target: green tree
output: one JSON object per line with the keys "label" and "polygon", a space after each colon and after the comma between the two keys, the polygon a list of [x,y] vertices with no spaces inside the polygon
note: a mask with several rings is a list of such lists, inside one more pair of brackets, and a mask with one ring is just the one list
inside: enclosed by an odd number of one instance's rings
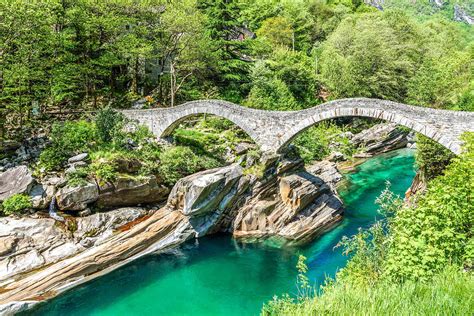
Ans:
{"label": "green tree", "polygon": [[242,26],[238,19],[240,12],[240,8],[238,2],[234,0],[200,0],[199,6],[207,16],[206,32],[213,43],[209,52],[213,55],[212,64],[207,65],[215,70],[212,72],[213,79],[217,84],[223,97],[232,101],[239,102],[247,91],[244,84],[248,79],[248,63],[246,54],[247,46],[247,41],[239,39],[240,29]]}
{"label": "green tree", "polygon": [[256,33],[258,37],[262,37],[262,40],[268,43],[270,47],[274,48],[281,46],[291,48],[293,44],[294,37],[294,33],[291,25],[289,21],[284,17],[278,16],[276,17],[272,17],[265,20],[257,31]]}
{"label": "green tree", "polygon": [[371,13],[345,18],[324,44],[320,60],[321,77],[323,82],[331,92],[331,98],[352,97],[371,97],[403,101],[407,93],[407,88],[406,84],[416,68],[416,53],[416,42],[402,38],[400,34],[383,15]]}

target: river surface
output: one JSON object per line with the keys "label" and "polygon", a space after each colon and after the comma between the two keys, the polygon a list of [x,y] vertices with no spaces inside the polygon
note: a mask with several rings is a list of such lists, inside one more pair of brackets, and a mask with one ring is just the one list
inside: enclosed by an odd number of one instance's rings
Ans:
{"label": "river surface", "polygon": [[286,249],[279,249],[263,244],[243,244],[235,242],[227,235],[219,235],[211,236],[187,243],[178,249],[168,253],[144,257],[102,277],[75,288],[26,313],[32,315],[171,315],[258,315],[263,303],[269,300],[275,295],[286,293],[295,294],[296,264],[298,254],[303,254],[308,258],[309,276],[314,285],[319,285],[328,276],[333,277],[338,269],[344,266],[348,258],[341,253],[342,249],[334,247],[344,235],[350,236],[356,233],[359,227],[369,227],[376,219],[381,217],[374,202],[376,198],[385,187],[386,180],[391,182],[391,190],[401,196],[409,186],[415,174],[413,152],[407,149],[402,149],[373,158],[358,166],[356,172],[346,175],[349,184],[339,191],[346,206],[345,218],[340,225],[305,247]]}

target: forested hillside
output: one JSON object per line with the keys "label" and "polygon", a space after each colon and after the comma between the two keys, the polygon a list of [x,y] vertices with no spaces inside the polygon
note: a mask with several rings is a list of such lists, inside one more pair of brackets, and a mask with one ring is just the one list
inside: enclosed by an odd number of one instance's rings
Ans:
{"label": "forested hillside", "polygon": [[[460,111],[474,111],[474,2],[470,0],[0,0],[0,220],[5,230],[0,233],[0,312],[6,297],[17,312],[35,302],[50,299],[64,290],[150,252],[176,247],[187,240],[220,231],[251,242],[276,241],[292,255],[298,251],[288,240],[306,242],[328,231],[342,216],[343,203],[335,188],[344,177],[338,170],[354,170],[365,159],[403,147],[416,162],[417,174],[404,200],[392,193],[389,184],[378,200],[382,220],[377,222],[373,213],[345,214],[355,227],[339,243],[347,256],[340,271],[322,287],[314,288],[303,256],[298,262],[297,291],[260,304],[262,315],[353,315],[395,315],[472,314],[474,307],[473,287],[474,249],[474,134],[465,132],[463,152],[458,156],[429,138],[397,124],[405,124],[444,144],[452,123],[461,118],[463,129],[456,125],[456,149],[461,130],[468,130],[474,114],[444,111],[407,110],[421,113],[411,126],[390,111],[387,120],[339,117],[341,111],[320,123],[306,112],[281,128],[271,131],[286,150],[267,151],[250,128],[207,114],[189,117],[188,108],[165,124],[147,116],[151,124],[167,130],[159,137],[124,114],[144,112],[116,110],[172,107],[196,99],[220,99],[263,110],[302,110],[336,99],[362,97],[390,100],[417,106]],[[368,171],[360,185],[375,192],[370,201],[361,199],[357,207],[363,209],[374,200],[387,176],[381,170],[390,169],[392,179],[399,176],[398,168],[377,166],[383,180],[373,188],[364,182],[374,175]],[[289,114],[271,113],[266,123],[251,122],[265,129]],[[260,261],[270,279],[276,270],[266,269],[276,260]],[[450,128],[438,129],[432,121],[445,119]],[[300,121],[307,123],[285,139],[282,131],[296,129]],[[246,277],[265,283],[266,278],[244,271]],[[410,172],[399,178],[414,177],[413,160],[409,160]],[[210,106],[230,107],[224,102],[209,102]],[[349,113],[367,115],[354,106]],[[396,106],[380,101],[384,109]],[[245,288],[260,303],[263,299]],[[196,292],[192,280],[185,285]],[[407,105],[396,105],[404,113]],[[175,286],[180,292],[183,278]],[[339,227],[347,230],[347,221]]]}
{"label": "forested hillside", "polygon": [[217,0],[149,1],[127,0],[100,1],[82,0],[53,0],[35,1],[13,0],[0,2],[0,92],[2,139],[18,138],[39,124],[45,126],[45,119],[56,118],[57,113],[93,111],[105,106],[130,107],[137,101],[144,106],[172,106],[188,100],[203,98],[219,98],[258,108],[283,110],[309,107],[330,99],[358,96],[388,99],[424,106],[469,110],[473,103],[473,79],[474,32],[468,23],[453,21],[453,6],[461,6],[468,14],[473,4],[455,1],[438,6],[438,2],[393,0],[383,2],[383,12],[358,0],[257,0]]}

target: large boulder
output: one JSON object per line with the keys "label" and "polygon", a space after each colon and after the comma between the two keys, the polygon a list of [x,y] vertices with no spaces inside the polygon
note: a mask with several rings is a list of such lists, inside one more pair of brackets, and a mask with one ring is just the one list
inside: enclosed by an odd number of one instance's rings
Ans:
{"label": "large boulder", "polygon": [[73,255],[93,246],[101,244],[111,236],[115,230],[146,215],[147,211],[141,208],[134,208],[123,208],[104,213],[98,213],[82,218],[68,218],[69,224],[56,223],[53,219],[24,217],[18,218],[8,217],[0,218],[0,281],[19,273],[30,271]]}
{"label": "large boulder", "polygon": [[278,244],[295,245],[307,243],[328,229],[342,219],[343,205],[334,188],[336,184],[342,177],[332,162],[325,161],[311,166],[314,174],[304,170],[285,174],[280,179],[275,179],[276,183],[269,183],[261,187],[255,186],[252,194],[243,207],[238,209],[232,224],[234,237],[247,241],[270,239]]}
{"label": "large boulder", "polygon": [[66,186],[58,190],[56,194],[57,203],[60,210],[66,210],[77,211],[84,210],[88,204],[94,202],[98,199],[99,195],[99,191],[97,185],[94,183],[87,182],[85,184],[77,186]]}
{"label": "large boulder", "polygon": [[223,211],[227,206],[232,197],[227,194],[235,195],[236,192],[231,192],[234,187],[239,181],[243,174],[243,170],[241,166],[236,163],[226,167],[208,170],[197,173],[181,179],[176,183],[171,192],[168,201],[168,205],[180,210],[184,215],[191,216],[201,216],[219,210]]}
{"label": "large boulder", "polygon": [[114,181],[103,184],[99,186],[98,206],[104,208],[122,206],[130,206],[140,204],[155,203],[165,201],[167,198],[169,191],[167,187],[161,184],[155,176],[140,176],[136,177],[124,175],[119,175]]}
{"label": "large boulder", "polygon": [[56,190],[55,186],[51,185],[43,184],[38,184],[34,186],[33,187],[29,194],[31,198],[32,203],[32,207],[35,209],[44,209],[48,208],[48,207],[51,202],[52,198],[55,194]]}
{"label": "large boulder", "polygon": [[380,123],[354,136],[350,141],[356,146],[363,150],[363,153],[356,154],[355,157],[365,158],[370,157],[393,150],[405,147],[408,143],[408,136],[409,132],[408,130],[399,128],[397,124],[393,123]]}
{"label": "large boulder", "polygon": [[20,194],[27,193],[33,186],[35,181],[32,175],[27,166],[17,166],[19,167],[12,168],[0,174],[0,202],[15,194]]}

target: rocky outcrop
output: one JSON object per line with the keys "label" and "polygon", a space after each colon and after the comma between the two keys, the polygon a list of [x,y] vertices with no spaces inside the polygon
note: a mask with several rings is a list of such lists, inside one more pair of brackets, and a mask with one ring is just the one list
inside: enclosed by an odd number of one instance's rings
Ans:
{"label": "rocky outcrop", "polygon": [[456,21],[463,22],[469,25],[474,25],[474,17],[468,14],[468,13],[465,9],[460,6],[456,4],[454,6],[454,20]]}
{"label": "rocky outcrop", "polygon": [[19,167],[12,168],[0,174],[0,202],[15,194],[20,194],[27,193],[33,186],[35,181],[32,175],[27,166],[17,166]]}
{"label": "rocky outcrop", "polygon": [[7,312],[14,312],[17,306],[25,306],[20,302],[26,302],[30,305],[54,296],[71,287],[88,281],[123,265],[140,256],[163,249],[175,246],[185,241],[193,236],[193,231],[187,219],[182,213],[164,208],[155,212],[151,216],[131,227],[113,235],[104,242],[81,252],[75,256],[64,259],[44,267],[33,273],[18,275],[14,278],[10,278],[0,282],[0,314]]}
{"label": "rocky outcrop", "polygon": [[391,123],[380,123],[354,136],[351,141],[354,145],[363,151],[353,156],[357,158],[365,158],[372,157],[379,154],[401,148],[406,147],[408,143],[408,138],[409,130],[399,128],[397,124]]}
{"label": "rocky outcrop", "polygon": [[[250,241],[269,239],[280,245],[295,245],[307,243],[331,227],[342,219],[343,205],[334,190],[335,185],[342,176],[337,172],[331,173],[330,168],[335,168],[335,164],[328,162],[324,162],[319,166],[315,165],[311,168],[315,174],[303,170],[276,178],[269,183],[261,184],[255,188],[243,207],[239,208],[232,224],[232,228],[234,237]],[[318,174],[323,174],[332,185],[327,184]],[[329,179],[332,173],[333,178]]]}
{"label": "rocky outcrop", "polygon": [[12,142],[3,142],[0,147],[0,156],[6,155],[4,156],[6,157],[0,160],[0,172],[13,168],[20,165],[26,165],[36,160],[39,156],[42,150],[44,149],[48,142],[48,139],[41,129],[38,131],[42,134],[36,136],[25,139],[22,143]]}
{"label": "rocky outcrop", "polygon": [[66,186],[58,190],[56,194],[57,203],[60,210],[66,210],[77,211],[84,210],[88,204],[94,202],[98,199],[99,195],[99,191],[96,183],[87,182],[87,183],[81,185],[75,186]]}
{"label": "rocky outcrop", "polygon": [[32,204],[32,208],[37,209],[47,209],[56,191],[56,187],[53,185],[41,184],[37,184],[31,189],[29,194],[31,198]]}
{"label": "rocky outcrop", "polygon": [[99,245],[112,235],[116,229],[146,215],[147,211],[141,208],[123,208],[105,213],[99,213],[83,218],[69,218],[66,224],[57,223],[53,219],[26,217],[18,218],[8,217],[0,218],[0,281],[23,272],[27,272],[71,256],[93,246]]}
{"label": "rocky outcrop", "polygon": [[243,170],[241,166],[236,163],[226,167],[200,172],[181,179],[176,184],[172,190],[169,197],[168,202],[169,207],[180,212],[184,215],[189,217],[197,236],[202,236],[212,231],[221,231],[221,225],[218,224],[222,218],[228,215],[235,206],[236,200],[241,198],[247,188],[251,178],[243,175]]}
{"label": "rocky outcrop", "polygon": [[[198,173],[181,179],[172,190],[166,206],[147,215],[141,210],[132,210],[101,213],[73,220],[66,218],[65,224],[56,224],[52,219],[10,218],[1,219],[0,244],[0,311],[11,311],[18,307],[29,306],[34,303],[56,295],[66,289],[99,276],[143,255],[175,246],[189,239],[216,232],[233,232],[234,236],[245,241],[258,240],[270,240],[282,245],[294,245],[310,241],[340,220],[343,212],[342,204],[333,190],[339,176],[334,163],[325,162],[311,168],[315,174],[301,168],[301,159],[277,161],[270,156],[264,160],[268,167],[264,177],[260,179],[245,173],[241,166],[237,164]],[[62,192],[75,192],[72,187]]]}
{"label": "rocky outcrop", "polygon": [[364,0],[364,3],[377,9],[381,11],[383,11],[383,5],[385,4],[385,0]]}
{"label": "rocky outcrop", "polygon": [[99,190],[97,202],[98,206],[102,208],[108,208],[120,206],[130,206],[134,205],[161,202],[166,200],[169,192],[168,188],[160,183],[158,179],[154,176],[137,176],[119,175],[114,181],[105,183],[99,185]]}

